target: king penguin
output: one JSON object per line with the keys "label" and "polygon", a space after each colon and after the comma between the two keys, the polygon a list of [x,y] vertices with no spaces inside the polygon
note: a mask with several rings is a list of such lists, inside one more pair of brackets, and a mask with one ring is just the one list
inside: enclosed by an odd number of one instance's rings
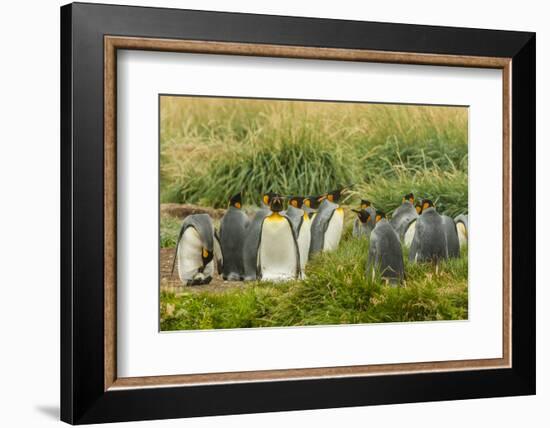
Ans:
{"label": "king penguin", "polygon": [[376,224],[371,234],[369,250],[366,266],[367,275],[372,274],[373,278],[376,271],[380,272],[381,276],[392,284],[400,283],[404,278],[404,265],[402,247],[397,233],[387,220],[384,212],[377,210],[375,220]]}
{"label": "king penguin", "polygon": [[272,281],[279,282],[298,278],[300,274],[300,263],[299,250],[294,230],[291,222],[286,216],[280,215],[283,208],[283,198],[279,196],[274,196],[271,201],[270,214],[264,218],[261,225],[260,240],[258,248],[257,271],[257,276],[263,281]]}
{"label": "king penguin", "polygon": [[260,240],[260,235],[262,223],[265,217],[271,213],[269,206],[272,198],[278,194],[271,192],[267,192],[262,197],[260,209],[255,214],[252,220],[249,224],[245,232],[245,237],[243,247],[243,255],[244,281],[253,281],[257,279],[257,268],[258,248]]}
{"label": "king penguin", "polygon": [[455,222],[459,240],[460,247],[467,245],[468,239],[468,215],[462,214],[454,218],[454,222]]}
{"label": "king penguin", "polygon": [[376,210],[372,206],[370,201],[362,198],[359,210],[352,209],[356,214],[357,212],[357,217],[354,221],[353,231],[352,235],[355,237],[363,237],[370,238],[370,235],[375,226],[375,214]]}
{"label": "king penguin", "polygon": [[208,214],[194,214],[186,217],[182,224],[177,241],[172,267],[172,275],[177,263],[179,277],[184,285],[197,285],[208,284],[212,279],[214,272],[214,257],[218,258],[219,254],[216,254],[214,231],[212,220]]}
{"label": "king penguin", "polygon": [[446,235],[448,258],[456,258],[460,257],[460,244],[456,226],[454,220],[450,217],[446,215],[441,216]]}
{"label": "king penguin", "polygon": [[390,223],[394,228],[398,234],[400,239],[404,242],[405,235],[409,227],[413,221],[417,219],[418,215],[414,205],[414,196],[412,192],[402,197],[402,203],[394,212],[390,221]]}
{"label": "king penguin", "polygon": [[241,192],[231,197],[229,203],[229,207],[222,219],[220,225],[220,242],[223,259],[223,266],[222,275],[224,280],[233,281],[237,281],[242,280],[244,276],[243,255],[243,245],[245,236],[245,232],[249,222],[248,218],[242,210],[242,201]]}
{"label": "king penguin", "polygon": [[409,260],[412,262],[420,262],[429,261],[438,262],[439,260],[448,258],[448,250],[445,229],[441,215],[436,210],[432,201],[424,199],[422,203],[422,211],[416,222],[416,228],[409,254]]}
{"label": "king penguin", "polygon": [[343,188],[328,193],[321,203],[317,212],[313,219],[311,227],[311,241],[309,253],[310,257],[317,252],[326,251],[333,251],[338,247],[343,230],[344,220],[344,211],[338,204]]}

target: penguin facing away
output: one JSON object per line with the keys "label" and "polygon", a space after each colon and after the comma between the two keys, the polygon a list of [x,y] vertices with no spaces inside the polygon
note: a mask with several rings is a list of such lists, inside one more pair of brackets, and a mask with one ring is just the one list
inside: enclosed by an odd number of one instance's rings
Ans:
{"label": "penguin facing away", "polygon": [[456,225],[457,232],[459,241],[460,248],[466,245],[468,241],[468,215],[462,214],[455,217],[454,221]]}
{"label": "penguin facing away", "polygon": [[370,235],[375,226],[375,215],[376,211],[371,205],[370,201],[366,200],[361,200],[361,204],[359,210],[352,209],[353,212],[357,213],[357,217],[354,221],[352,236],[357,237],[363,237],[370,238]]}
{"label": "penguin facing away", "polygon": [[404,269],[403,252],[399,238],[395,230],[387,220],[384,212],[377,210],[375,220],[376,224],[371,234],[369,250],[366,266],[367,275],[371,275],[374,277],[376,271],[380,272],[381,276],[392,284],[400,283],[404,278]]}
{"label": "penguin facing away", "polygon": [[271,199],[271,210],[269,215],[264,218],[261,225],[260,240],[258,249],[257,270],[257,276],[263,281],[272,281],[276,282],[290,280],[298,278],[300,274],[300,263],[299,250],[295,233],[290,220],[281,214],[283,207],[283,197],[276,196]]}
{"label": "penguin facing away", "polygon": [[397,232],[401,240],[403,240],[406,232],[412,221],[416,219],[418,215],[414,205],[414,195],[410,193],[402,197],[402,203],[394,212],[390,221],[390,223],[394,228]]}
{"label": "penguin facing away", "polygon": [[250,220],[242,210],[242,203],[241,192],[231,197],[229,203],[229,207],[222,219],[220,225],[220,243],[223,259],[223,266],[222,275],[224,280],[233,281],[237,281],[242,280],[244,276],[243,255],[243,247],[245,236],[245,231]]}
{"label": "penguin facing away", "polygon": [[182,224],[177,241],[172,267],[172,275],[177,264],[179,277],[184,285],[197,285],[208,284],[212,279],[214,272],[214,258],[220,256],[216,253],[214,231],[214,227],[211,219],[208,214],[194,214],[186,217]]}
{"label": "penguin facing away", "polygon": [[456,226],[454,220],[448,216],[442,215],[441,217],[445,231],[447,244],[447,252],[449,258],[456,258],[460,257],[460,244]]}
{"label": "penguin facing away", "polygon": [[409,255],[410,262],[422,262],[429,261],[438,262],[439,260],[448,258],[448,250],[445,229],[441,215],[436,210],[431,200],[423,200],[422,207],[422,212],[416,222],[416,228]]}
{"label": "penguin facing away", "polygon": [[271,213],[269,206],[272,198],[277,195],[271,191],[262,196],[262,204],[259,210],[255,214],[248,226],[245,232],[245,237],[243,245],[243,257],[244,281],[253,281],[257,279],[257,268],[258,248],[260,240],[260,236],[262,223],[265,217]]}
{"label": "penguin facing away", "polygon": [[329,192],[320,205],[316,215],[313,219],[311,227],[311,241],[309,253],[310,257],[317,252],[326,251],[333,251],[338,247],[343,230],[344,220],[344,211],[338,204],[339,199],[341,194],[341,190],[337,190]]}

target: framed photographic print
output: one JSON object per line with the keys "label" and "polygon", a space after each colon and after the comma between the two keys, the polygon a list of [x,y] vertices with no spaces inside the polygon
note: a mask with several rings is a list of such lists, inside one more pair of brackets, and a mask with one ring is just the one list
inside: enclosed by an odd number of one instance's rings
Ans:
{"label": "framed photographic print", "polygon": [[531,33],[75,3],[61,8],[62,193],[61,386],[62,420],[75,424],[535,394],[535,35]]}

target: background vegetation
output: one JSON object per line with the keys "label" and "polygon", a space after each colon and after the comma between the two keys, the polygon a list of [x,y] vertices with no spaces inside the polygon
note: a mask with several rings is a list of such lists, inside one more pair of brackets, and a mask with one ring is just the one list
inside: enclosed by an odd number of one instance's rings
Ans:
{"label": "background vegetation", "polygon": [[[254,282],[221,291],[186,291],[180,294],[161,292],[161,330],[259,327],[354,323],[465,319],[468,315],[468,272],[467,249],[463,249],[461,258],[443,263],[437,270],[430,264],[406,264],[406,282],[399,288],[388,287],[380,278],[367,277],[365,270],[368,241],[353,239],[350,234],[354,217],[349,208],[365,197],[390,214],[400,204],[402,195],[413,191],[417,197],[432,199],[440,212],[453,216],[468,212],[468,133],[467,108],[339,103],[323,103],[174,97],[162,97],[161,102],[161,202],[196,204],[207,207],[226,207],[229,195],[244,190],[246,209],[252,210],[263,192],[271,190],[286,194],[317,194],[348,184],[355,184],[343,203],[346,213],[346,226],[340,247],[333,253],[317,255],[307,266],[307,280],[275,284]],[[161,247],[174,247],[181,220],[164,215],[161,219]]]}
{"label": "background vegetation", "polygon": [[163,97],[161,101],[161,202],[182,202],[217,207],[226,207],[228,195],[243,190],[246,198],[245,203],[256,205],[262,192],[271,190],[286,194],[317,194],[348,184],[355,184],[349,203],[356,202],[360,196],[366,196],[387,212],[392,212],[403,193],[412,191],[422,197],[429,197],[439,203],[439,209],[452,215],[467,209],[467,108],[343,103],[328,103],[180,97]]}

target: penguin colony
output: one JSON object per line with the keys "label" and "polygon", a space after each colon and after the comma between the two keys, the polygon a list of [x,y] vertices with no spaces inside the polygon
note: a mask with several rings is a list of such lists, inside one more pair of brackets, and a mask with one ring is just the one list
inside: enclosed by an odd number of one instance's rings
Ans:
{"label": "penguin colony", "polygon": [[[344,209],[338,204],[346,187],[320,195],[300,196],[295,195],[283,196],[273,192],[264,193],[260,207],[250,219],[242,209],[242,194],[238,193],[229,198],[229,206],[220,223],[219,232],[215,229],[212,219],[206,214],[190,215],[183,221],[177,241],[172,270],[177,266],[179,278],[184,285],[200,285],[209,283],[217,271],[226,281],[271,281],[276,282],[305,278],[305,271],[308,260],[317,253],[333,251],[338,248],[344,227]],[[397,285],[405,279],[403,248],[409,248],[409,261],[413,263],[431,262],[436,264],[436,270],[439,261],[460,256],[460,247],[468,243],[468,216],[463,214],[454,219],[438,213],[432,200],[415,201],[414,194],[410,193],[402,197],[402,203],[394,211],[389,221],[384,212],[376,209],[368,199],[362,199],[358,209],[352,209],[356,214],[352,234],[355,239],[369,239],[369,248],[366,264],[366,275],[374,277],[377,272],[388,284]]]}

